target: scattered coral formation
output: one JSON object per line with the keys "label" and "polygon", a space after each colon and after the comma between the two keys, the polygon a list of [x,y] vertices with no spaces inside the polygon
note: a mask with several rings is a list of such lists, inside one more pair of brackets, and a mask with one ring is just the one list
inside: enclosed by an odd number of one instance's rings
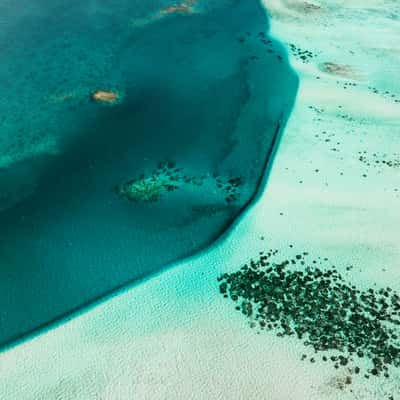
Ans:
{"label": "scattered coral formation", "polygon": [[400,103],[400,97],[399,95],[389,91],[390,90],[381,90],[376,87],[372,86],[368,86],[368,90],[372,93],[376,95],[379,95],[387,100],[390,100],[394,102],[392,103]]}
{"label": "scattered coral formation", "polygon": [[138,202],[155,202],[160,200],[163,194],[174,191],[186,185],[198,186],[203,186],[206,181],[210,184],[213,182],[228,204],[239,200],[240,194],[239,188],[242,184],[242,177],[222,177],[216,174],[206,174],[199,176],[192,176],[184,174],[182,168],[177,168],[173,162],[161,162],[158,167],[148,176],[142,175],[137,179],[126,182],[116,187],[116,191],[119,196],[126,198],[131,201]]}
{"label": "scattered coral formation", "polygon": [[239,188],[241,186],[242,182],[242,178],[239,177],[235,178],[231,178],[227,180],[217,176],[215,177],[217,186],[225,195],[225,202],[230,203],[238,200],[240,195]]}
{"label": "scattered coral formation", "polygon": [[358,159],[367,166],[371,168],[371,166],[376,168],[384,166],[392,168],[400,168],[400,153],[394,153],[391,155],[384,153],[383,154],[375,152],[370,156],[368,156],[367,151],[362,151],[364,152],[359,152],[359,156]]}
{"label": "scattered coral formation", "polygon": [[[371,375],[389,377],[389,367],[400,367],[400,347],[399,343],[400,331],[400,296],[391,287],[362,290],[348,283],[334,266],[330,265],[325,268],[320,268],[315,264],[324,265],[329,259],[320,259],[309,261],[307,252],[299,253],[291,259],[275,261],[278,250],[261,251],[258,261],[251,260],[238,271],[224,274],[218,278],[220,291],[225,297],[229,297],[237,304],[236,309],[241,312],[249,319],[251,327],[257,327],[261,330],[277,332],[277,336],[296,336],[316,352],[324,352],[321,358],[323,362],[334,362],[334,368],[349,367],[354,375],[360,374],[362,370],[355,360],[363,358],[369,361],[371,366],[363,375],[368,379]],[[308,357],[310,362],[316,362],[316,357]],[[351,378],[346,378],[345,384],[351,384]],[[302,360],[308,359],[303,353]]]}
{"label": "scattered coral formation", "polygon": [[307,49],[303,49],[299,47],[292,43],[289,43],[289,48],[291,52],[292,55],[298,60],[304,63],[307,63],[312,59],[316,57],[316,54]]}
{"label": "scattered coral formation", "polygon": [[180,170],[174,167],[173,163],[165,163],[161,165],[147,177],[143,175],[138,179],[129,181],[118,186],[116,190],[119,195],[126,198],[131,201],[136,202],[154,202],[159,201],[162,195],[167,192],[171,192],[178,189],[181,181]]}
{"label": "scattered coral formation", "polygon": [[[252,36],[250,32],[248,32],[244,35],[237,37],[237,41],[242,44],[249,40],[256,40],[260,42],[266,49],[266,53],[275,56],[281,63],[283,59],[283,55],[280,50],[274,43],[272,40],[267,38],[267,34],[263,31],[259,31],[255,36]],[[252,61],[259,60],[261,55],[249,54],[247,62]]]}

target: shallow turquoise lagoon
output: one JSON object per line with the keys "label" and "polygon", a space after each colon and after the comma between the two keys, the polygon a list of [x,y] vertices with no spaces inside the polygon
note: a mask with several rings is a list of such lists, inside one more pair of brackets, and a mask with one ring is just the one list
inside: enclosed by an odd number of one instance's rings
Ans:
{"label": "shallow turquoise lagoon", "polygon": [[[168,1],[58,1],[4,1],[0,7],[0,82],[3,94],[0,101],[0,344],[4,345],[54,321],[130,282],[143,278],[208,245],[220,235],[254,196],[273,148],[291,109],[297,91],[297,78],[288,65],[282,46],[268,36],[267,17],[258,0],[187,1],[176,7]],[[99,90],[117,97],[114,101],[98,101],[92,97]]]}

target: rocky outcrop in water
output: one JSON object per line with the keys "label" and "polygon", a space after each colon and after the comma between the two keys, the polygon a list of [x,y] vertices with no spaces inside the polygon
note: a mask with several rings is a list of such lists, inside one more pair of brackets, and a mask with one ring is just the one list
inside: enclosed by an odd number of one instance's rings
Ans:
{"label": "rocky outcrop in water", "polygon": [[120,99],[120,95],[118,92],[112,91],[101,90],[97,90],[91,96],[94,101],[102,103],[115,104]]}

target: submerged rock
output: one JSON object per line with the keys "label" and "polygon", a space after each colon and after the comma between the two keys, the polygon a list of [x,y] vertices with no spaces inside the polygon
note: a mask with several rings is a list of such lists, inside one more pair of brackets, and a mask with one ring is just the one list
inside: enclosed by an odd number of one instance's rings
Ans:
{"label": "submerged rock", "polygon": [[176,6],[171,6],[167,7],[162,10],[162,13],[169,14],[180,12],[181,13],[190,13],[192,12],[191,8],[185,5],[174,5]]}
{"label": "submerged rock", "polygon": [[351,78],[355,78],[356,74],[356,73],[352,67],[348,65],[346,65],[330,62],[325,62],[320,65],[320,70],[326,73],[343,77]]}
{"label": "submerged rock", "polygon": [[162,15],[163,14],[184,13],[189,14],[193,12],[193,8],[192,8],[197,2],[197,0],[188,0],[169,6],[168,6],[161,10]]}
{"label": "submerged rock", "polygon": [[101,90],[97,90],[91,96],[94,101],[102,103],[115,104],[120,99],[120,95],[118,92],[112,91]]}

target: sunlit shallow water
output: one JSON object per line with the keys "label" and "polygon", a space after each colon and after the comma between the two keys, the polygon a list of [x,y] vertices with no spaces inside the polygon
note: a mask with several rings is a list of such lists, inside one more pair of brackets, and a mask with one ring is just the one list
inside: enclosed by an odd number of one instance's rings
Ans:
{"label": "sunlit shallow water", "polygon": [[[258,1],[187,2],[184,9],[172,9],[167,1],[137,2],[116,1],[111,6],[102,1],[64,3],[60,2],[3,3],[0,20],[3,28],[0,38],[2,49],[0,79],[7,92],[0,102],[0,181],[2,185],[0,200],[0,343],[6,343],[52,321],[129,282],[148,275],[208,245],[220,235],[250,200],[257,188],[277,133],[289,114],[297,90],[297,79],[287,64],[282,47],[266,35],[268,29],[266,16]],[[91,99],[97,89],[118,94],[118,101],[112,104],[102,104]],[[134,191],[126,195],[125,184]]]}

